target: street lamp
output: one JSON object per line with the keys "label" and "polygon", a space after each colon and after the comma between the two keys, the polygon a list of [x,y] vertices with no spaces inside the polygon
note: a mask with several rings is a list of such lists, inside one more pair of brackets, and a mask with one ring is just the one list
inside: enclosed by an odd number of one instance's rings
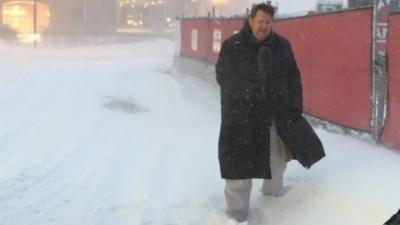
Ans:
{"label": "street lamp", "polygon": [[215,16],[216,12],[216,8],[219,8],[218,12],[218,16],[221,16],[219,10],[220,12],[220,7],[227,4],[228,2],[228,0],[211,0],[212,6],[212,14],[214,18],[216,15]]}
{"label": "street lamp", "polygon": [[223,5],[227,3],[229,1],[227,0],[212,0],[211,3],[212,1],[212,5],[217,6]]}

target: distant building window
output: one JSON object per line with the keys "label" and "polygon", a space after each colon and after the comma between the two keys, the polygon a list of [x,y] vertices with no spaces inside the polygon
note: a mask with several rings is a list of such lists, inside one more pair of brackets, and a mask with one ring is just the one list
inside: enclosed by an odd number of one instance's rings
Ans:
{"label": "distant building window", "polygon": [[[22,42],[32,42],[36,40],[40,39],[40,34],[34,34],[34,29],[33,24],[34,20],[33,15],[33,10],[34,10],[32,2],[26,1],[8,1],[2,4],[0,0],[0,8],[2,16],[3,24],[6,25],[15,31],[18,35],[18,40]],[[36,18],[37,28],[36,32],[41,32],[49,27],[50,10],[48,5],[43,3],[37,3],[37,14]]]}
{"label": "distant building window", "polygon": [[336,1],[330,0],[318,0],[317,4],[317,8],[318,12],[331,12],[340,10],[344,7],[343,6],[342,0],[334,0]]}

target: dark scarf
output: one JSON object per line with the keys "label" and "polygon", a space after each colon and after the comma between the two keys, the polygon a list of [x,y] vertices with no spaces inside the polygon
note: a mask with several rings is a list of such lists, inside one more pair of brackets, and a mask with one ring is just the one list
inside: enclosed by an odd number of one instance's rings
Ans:
{"label": "dark scarf", "polygon": [[[261,91],[261,95],[264,99],[266,101],[267,107],[270,111],[271,114],[275,114],[277,106],[280,105],[279,99],[277,97],[277,93],[275,85],[276,81],[274,80],[277,74],[273,67],[264,71],[260,70],[260,68],[258,72],[263,75],[263,85]],[[247,20],[241,30],[242,36],[243,34],[245,40],[252,46],[256,48],[257,52],[259,52],[259,49],[263,47],[268,47],[272,52],[277,49],[278,43],[278,38],[277,34],[272,31],[270,33],[265,39],[261,40],[256,39],[252,32],[251,28]]]}

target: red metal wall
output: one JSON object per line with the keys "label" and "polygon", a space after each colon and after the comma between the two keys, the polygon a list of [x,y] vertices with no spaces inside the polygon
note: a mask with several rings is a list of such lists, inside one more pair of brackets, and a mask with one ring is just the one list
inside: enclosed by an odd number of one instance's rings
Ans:
{"label": "red metal wall", "polygon": [[[181,22],[181,55],[186,56],[202,59],[206,60],[211,47],[211,34],[209,31],[209,21],[207,20],[192,19],[188,19]],[[197,50],[193,50],[191,46],[192,40],[192,30],[195,29],[198,31],[198,41],[197,46],[198,46]]]}
{"label": "red metal wall", "polygon": [[[370,125],[371,104],[370,100],[371,92],[371,63],[370,59],[371,53],[371,9],[365,9],[356,10],[329,14],[303,17],[292,19],[275,21],[274,29],[289,39],[291,43],[302,74],[302,79],[304,91],[304,106],[305,112],[337,124],[361,130],[369,131]],[[205,19],[201,20],[182,20],[182,47],[181,55],[202,59],[212,63],[216,62],[218,52],[212,52],[213,29],[222,30],[222,41],[230,36],[234,30],[240,30],[244,21],[239,19],[233,20],[214,20]],[[191,28],[198,28],[202,33],[198,51],[194,52],[191,48]]]}
{"label": "red metal wall", "polygon": [[[218,20],[220,21],[214,20],[210,20],[211,23],[210,32],[212,36],[214,30],[220,30],[222,33],[222,40],[224,40],[231,36],[235,31],[240,31],[243,26],[243,20],[239,19],[227,19],[223,20]],[[215,63],[217,62],[219,52],[211,51],[210,51],[208,59],[210,62]]]}
{"label": "red metal wall", "polygon": [[[181,21],[181,55],[200,59],[212,63],[216,63],[218,56],[218,51],[213,51],[213,31],[220,31],[222,35],[222,40],[226,39],[232,35],[234,31],[239,31],[243,25],[243,20],[239,19],[223,19],[219,20],[205,19],[185,19]],[[194,29],[198,30],[199,34],[198,39],[198,50],[193,50],[191,46],[192,38],[192,30]]]}
{"label": "red metal wall", "polygon": [[369,131],[370,127],[371,104],[370,100],[371,92],[371,40],[371,10],[365,9],[314,16],[304,17],[276,22],[274,29],[288,38],[291,43],[302,74],[302,79],[304,91],[304,108],[305,112],[341,125],[362,130]]}
{"label": "red metal wall", "polygon": [[395,147],[400,148],[400,13],[390,15],[389,25],[388,48],[388,67],[389,99],[388,118],[386,122],[385,127],[383,138],[384,144]]}

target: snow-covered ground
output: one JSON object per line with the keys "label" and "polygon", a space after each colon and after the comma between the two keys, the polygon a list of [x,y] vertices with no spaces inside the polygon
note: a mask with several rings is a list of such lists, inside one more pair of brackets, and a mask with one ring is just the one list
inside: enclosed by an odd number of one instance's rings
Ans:
{"label": "snow-covered ground", "polygon": [[[174,76],[169,74],[174,47],[172,42],[164,40],[153,40],[127,45],[99,46],[64,49],[13,49],[0,43],[0,225],[230,225],[235,223],[224,216],[223,182],[220,178],[217,157],[217,144],[220,120],[218,90],[209,85],[186,75]],[[372,225],[381,224],[400,208],[400,151],[386,149],[373,144],[346,136],[317,130],[327,151],[327,157],[308,172],[296,162],[291,162],[287,171],[286,184],[289,191],[282,198],[264,197],[259,190],[261,182],[257,180],[253,188],[249,224],[294,225]]]}

